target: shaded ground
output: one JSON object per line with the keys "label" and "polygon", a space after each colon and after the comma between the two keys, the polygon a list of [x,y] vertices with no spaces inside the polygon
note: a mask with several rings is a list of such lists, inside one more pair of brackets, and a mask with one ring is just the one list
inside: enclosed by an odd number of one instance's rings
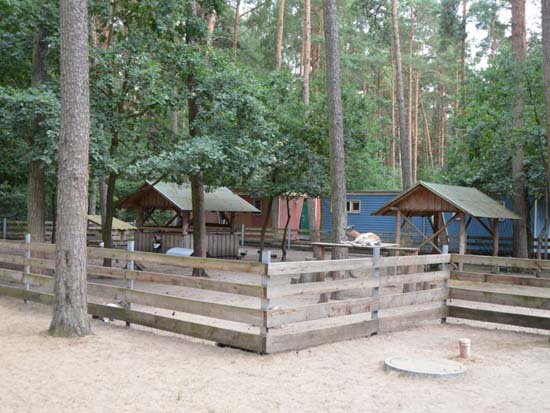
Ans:
{"label": "shaded ground", "polygon": [[[264,356],[216,346],[202,341],[143,329],[124,327],[122,323],[105,324],[94,320],[94,336],[78,339],[55,339],[43,335],[49,324],[51,308],[0,296],[0,412],[67,412],[80,411],[103,412],[181,412],[186,411],[225,412],[290,411],[463,412],[550,412],[550,347],[548,337],[510,331],[491,330],[456,324],[432,325],[401,332],[321,346],[303,351]],[[458,338],[472,338],[473,359],[464,378],[443,380],[415,379],[384,371],[381,364],[389,356],[413,354],[454,358],[458,351]]]}

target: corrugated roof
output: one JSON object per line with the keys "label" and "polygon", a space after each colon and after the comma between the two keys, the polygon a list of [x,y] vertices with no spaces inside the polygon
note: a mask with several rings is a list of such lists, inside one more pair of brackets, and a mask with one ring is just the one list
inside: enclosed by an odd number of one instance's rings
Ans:
{"label": "corrugated roof", "polygon": [[[215,212],[252,212],[256,213],[260,212],[259,210],[239,196],[234,193],[226,187],[218,187],[205,191],[204,196],[205,210]],[[154,187],[159,193],[181,210],[188,211],[192,211],[191,184],[183,184],[179,185],[175,183],[163,182],[159,182]],[[148,185],[153,184],[147,180]]]}
{"label": "corrugated roof", "polygon": [[377,210],[373,212],[373,215],[382,214],[390,207],[398,204],[400,200],[410,195],[419,188],[423,187],[440,197],[458,209],[473,216],[481,218],[516,219],[520,219],[518,215],[507,209],[498,202],[475,188],[451,185],[431,183],[420,181],[414,186]]}
{"label": "corrugated roof", "polygon": [[[112,229],[115,230],[136,230],[137,228],[130,224],[126,222],[113,217]],[[88,215],[88,221],[89,221],[101,227],[102,226],[102,222],[101,215]]]}

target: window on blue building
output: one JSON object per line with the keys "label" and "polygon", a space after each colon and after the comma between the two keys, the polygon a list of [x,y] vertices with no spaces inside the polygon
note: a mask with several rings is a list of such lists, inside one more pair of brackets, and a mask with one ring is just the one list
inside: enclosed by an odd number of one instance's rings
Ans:
{"label": "window on blue building", "polygon": [[346,202],[346,208],[348,213],[357,213],[357,214],[361,212],[361,204],[360,200],[351,200]]}

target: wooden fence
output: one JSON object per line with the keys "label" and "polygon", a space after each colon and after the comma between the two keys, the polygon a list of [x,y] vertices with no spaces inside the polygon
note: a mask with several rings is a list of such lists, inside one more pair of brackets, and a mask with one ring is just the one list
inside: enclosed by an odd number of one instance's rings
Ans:
{"label": "wooden fence", "polygon": [[[261,353],[269,353],[306,348],[311,346],[403,328],[428,320],[439,320],[447,315],[446,305],[449,255],[435,255],[400,257],[378,257],[332,261],[318,261],[271,263],[166,256],[160,254],[90,247],[88,251],[88,280],[89,310],[91,314],[191,336]],[[0,294],[51,304],[53,300],[54,245],[0,240]],[[421,283],[429,289],[403,293],[403,284]],[[192,267],[208,270],[209,278],[191,277]],[[339,293],[339,298],[322,303],[321,297]],[[114,267],[101,266],[102,258],[112,258]],[[137,271],[132,269],[138,261],[147,270]],[[330,274],[348,275],[343,280]],[[118,303],[121,307],[112,307],[108,303]]]}
{"label": "wooden fence", "polygon": [[[451,272],[451,280],[449,311],[450,317],[539,329],[550,330],[550,261],[546,260],[523,259],[452,254],[452,262],[456,264],[457,269]],[[458,270],[459,266],[463,268]]]}

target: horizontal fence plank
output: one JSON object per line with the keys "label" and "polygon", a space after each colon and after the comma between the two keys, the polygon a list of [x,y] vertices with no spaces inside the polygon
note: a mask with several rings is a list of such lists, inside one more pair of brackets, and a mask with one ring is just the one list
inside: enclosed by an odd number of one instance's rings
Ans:
{"label": "horizontal fence plank", "polygon": [[[319,272],[342,271],[365,270],[374,268],[374,263],[372,258],[360,258],[358,259],[332,260],[316,261],[290,262],[270,263],[268,266],[268,275],[291,275],[295,274]],[[435,255],[403,256],[397,257],[387,257],[379,258],[377,264],[379,268],[419,265],[450,263],[450,254],[437,254]]]}
{"label": "horizontal fence plank", "polygon": [[[206,340],[218,342],[226,345],[257,352],[262,352],[262,337],[258,334],[248,333],[201,324],[153,314],[122,308],[113,307],[95,303],[88,303],[88,313],[102,317],[112,318],[130,323],[198,338]],[[49,293],[4,286],[0,285],[0,294],[42,303],[51,305],[53,302],[53,295]]]}
{"label": "horizontal fence plank", "polygon": [[378,328],[378,320],[367,320],[349,324],[310,330],[302,332],[289,334],[270,334],[267,338],[267,353],[273,353],[292,350],[299,350],[319,345],[356,338],[369,336],[377,332]]}
{"label": "horizontal fence plank", "polygon": [[386,295],[380,297],[380,309],[386,309],[414,305],[423,304],[431,302],[442,301],[448,298],[449,291],[445,288],[432,289],[398,294]]}
{"label": "horizontal fence plank", "polygon": [[382,333],[386,332],[397,331],[416,326],[431,320],[436,320],[445,318],[448,314],[448,307],[443,305],[439,307],[416,311],[387,317],[381,316],[379,320],[379,332]]}
{"label": "horizontal fence plank", "polygon": [[494,266],[518,268],[541,270],[550,270],[550,260],[544,260],[526,259],[503,257],[468,255],[462,255],[452,254],[451,258],[454,263],[472,264],[490,266]]}
{"label": "horizontal fence plank", "polygon": [[268,311],[267,318],[267,327],[280,327],[287,324],[306,321],[343,316],[360,313],[369,312],[378,307],[378,300],[368,296],[367,298],[349,299],[342,301],[323,303],[299,306],[288,308],[273,309]]}
{"label": "horizontal fence plank", "polygon": [[511,325],[530,328],[550,330],[550,317],[544,317],[495,311],[477,309],[453,305],[449,305],[449,317],[486,322]]}
{"label": "horizontal fence plank", "polygon": [[263,288],[260,284],[256,285],[252,284],[237,283],[207,278],[161,273],[132,270],[118,268],[97,266],[87,266],[88,274],[103,276],[118,279],[134,280],[138,281],[182,286],[192,288],[256,297],[260,298],[263,297]]}
{"label": "horizontal fence plank", "polygon": [[434,271],[432,272],[426,272],[396,275],[380,276],[380,286],[386,286],[397,285],[406,283],[429,282],[434,282],[443,281],[450,278],[450,271]]}
{"label": "horizontal fence plank", "polygon": [[545,288],[550,288],[550,278],[546,278],[517,274],[495,273],[487,273],[456,271],[451,272],[451,279],[455,280],[466,281],[489,283],[510,284],[514,285],[538,287]]}
{"label": "horizontal fence plank", "polygon": [[0,240],[0,248],[7,248],[22,251],[28,250],[32,251],[45,252],[55,252],[55,244],[45,243],[37,243],[33,242],[29,244],[21,241],[12,241]]}
{"label": "horizontal fence plank", "polygon": [[543,297],[513,293],[508,293],[482,290],[475,287],[451,287],[449,297],[452,299],[487,303],[511,306],[523,307],[547,310],[550,310],[550,297]]}
{"label": "horizontal fence plank", "polygon": [[[194,268],[251,273],[263,275],[266,274],[266,264],[254,262],[206,258],[169,256],[160,254],[136,251],[133,252],[120,249],[110,249],[94,247],[88,247],[87,251],[90,258],[106,258],[117,259],[126,261],[130,259],[141,262],[163,265],[167,265]],[[0,247],[14,249],[20,251],[30,250],[32,251],[55,252],[55,244],[37,243],[32,243],[28,244],[18,241],[10,241],[0,240]]]}
{"label": "horizontal fence plank", "polygon": [[191,257],[181,257],[164,255],[156,253],[144,252],[129,252],[131,251],[88,247],[88,253],[89,257],[98,258],[110,258],[126,260],[132,259],[141,263],[146,263],[204,269],[239,272],[259,274],[262,275],[266,273],[266,264],[255,262],[207,258]]}
{"label": "horizontal fence plank", "polygon": [[378,286],[379,284],[378,280],[371,278],[365,278],[363,279],[352,279],[332,280],[328,281],[299,284],[284,285],[280,286],[270,286],[267,291],[268,298],[277,298],[313,294],[320,294],[338,291],[342,291],[367,288],[373,288]]}
{"label": "horizontal fence plank", "polygon": [[[92,296],[96,296],[113,300],[121,300],[137,304],[176,311],[208,317],[260,326],[264,323],[263,311],[259,309],[246,308],[206,301],[197,300],[165,294],[161,294],[138,290],[131,290],[121,287],[87,282],[88,294]],[[35,274],[24,274],[20,271],[6,270],[0,269],[0,278],[12,281],[25,282],[42,285],[52,289],[53,287],[53,277],[46,276]]]}

